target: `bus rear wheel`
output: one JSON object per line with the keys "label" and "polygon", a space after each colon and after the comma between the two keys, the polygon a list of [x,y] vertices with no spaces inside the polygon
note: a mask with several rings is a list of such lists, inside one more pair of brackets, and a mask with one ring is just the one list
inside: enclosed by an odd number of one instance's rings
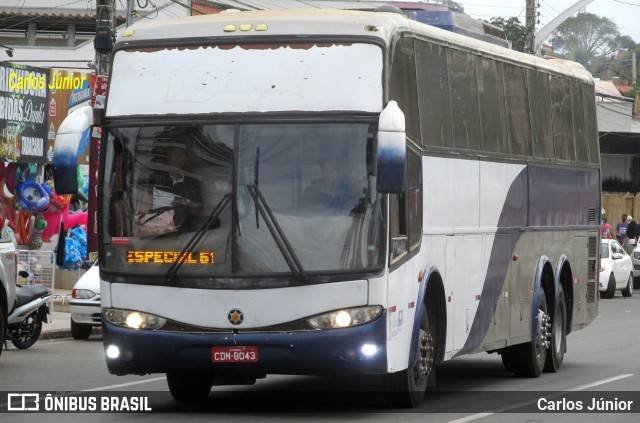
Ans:
{"label": "bus rear wheel", "polygon": [[420,317],[420,328],[418,338],[415,349],[416,360],[414,366],[398,372],[386,375],[385,380],[385,398],[388,405],[397,408],[415,408],[421,403],[428,385],[435,378],[435,340],[433,334],[433,325],[430,329],[426,308],[423,306]]}
{"label": "bus rear wheel", "polygon": [[171,394],[176,400],[187,401],[200,401],[206,399],[210,392],[212,386],[213,378],[212,374],[176,373],[167,373],[166,376],[169,389]]}
{"label": "bus rear wheel", "polygon": [[566,318],[567,314],[566,307],[566,303],[562,286],[558,286],[558,299],[552,319],[553,319],[550,346],[548,350],[544,368],[544,372],[553,373],[559,371],[560,367],[561,367],[566,349]]}
{"label": "bus rear wheel", "polygon": [[2,354],[2,350],[5,344],[5,333],[6,335],[5,328],[5,321],[4,314],[1,302],[0,304],[0,355]]}
{"label": "bus rear wheel", "polygon": [[550,342],[550,318],[547,307],[546,294],[541,286],[539,294],[538,323],[537,333],[532,341],[522,344],[510,347],[502,352],[502,359],[506,369],[513,372],[518,377],[539,377],[545,366],[546,357]]}

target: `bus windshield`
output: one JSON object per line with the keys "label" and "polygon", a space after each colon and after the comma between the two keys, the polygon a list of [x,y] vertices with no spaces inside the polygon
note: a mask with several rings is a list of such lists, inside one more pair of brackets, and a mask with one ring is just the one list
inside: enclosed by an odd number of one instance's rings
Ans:
{"label": "bus windshield", "polygon": [[[105,164],[102,243],[105,251],[104,270],[108,272],[123,272],[164,278],[169,272],[180,277],[224,277],[307,275],[370,271],[382,267],[384,244],[381,201],[373,182],[373,125],[368,123],[330,124],[296,124],[180,125],[113,128],[109,131],[104,156]],[[178,269],[173,265],[181,253],[183,258]]]}

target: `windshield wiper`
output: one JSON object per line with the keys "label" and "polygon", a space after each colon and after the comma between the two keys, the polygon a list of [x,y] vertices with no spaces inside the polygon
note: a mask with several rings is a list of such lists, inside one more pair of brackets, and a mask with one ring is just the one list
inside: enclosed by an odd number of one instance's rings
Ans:
{"label": "windshield wiper", "polygon": [[220,214],[231,201],[232,197],[232,193],[226,193],[221,200],[220,200],[206,220],[189,240],[183,249],[179,253],[175,261],[173,262],[165,275],[165,280],[170,282],[177,273],[186,259],[203,237],[211,225],[213,225]]}
{"label": "windshield wiper", "polygon": [[259,212],[287,264],[297,279],[303,281],[307,280],[307,276],[302,265],[299,260],[295,252],[277,221],[272,211],[261,192],[258,186],[259,180],[259,147],[257,147],[254,168],[254,185],[246,185],[256,207],[256,227],[259,228],[259,223],[258,212]]}
{"label": "windshield wiper", "polygon": [[247,185],[250,194],[253,199],[257,209],[262,217],[287,264],[298,280],[304,281],[308,278],[295,252],[274,216],[272,211],[262,194],[257,185]]}

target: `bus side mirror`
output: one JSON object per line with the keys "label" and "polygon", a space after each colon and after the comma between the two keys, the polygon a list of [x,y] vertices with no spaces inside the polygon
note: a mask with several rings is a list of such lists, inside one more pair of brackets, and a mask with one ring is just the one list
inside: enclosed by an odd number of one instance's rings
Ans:
{"label": "bus side mirror", "polygon": [[390,101],[380,115],[379,120],[377,138],[376,166],[377,168],[377,191],[380,193],[402,193],[404,189],[406,153],[405,120],[404,114],[395,101]]}
{"label": "bus side mirror", "polygon": [[90,139],[90,131],[93,124],[93,108],[89,106],[84,106],[71,113],[64,120],[60,126],[55,139],[54,149],[53,166],[54,186],[57,194],[74,194],[78,193],[77,162],[79,153],[84,151],[89,145]]}

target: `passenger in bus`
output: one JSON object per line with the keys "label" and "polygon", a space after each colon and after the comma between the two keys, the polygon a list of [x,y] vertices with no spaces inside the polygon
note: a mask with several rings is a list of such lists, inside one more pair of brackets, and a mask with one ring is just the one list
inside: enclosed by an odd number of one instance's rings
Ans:
{"label": "passenger in bus", "polygon": [[315,180],[306,188],[302,198],[303,205],[308,206],[313,206],[330,208],[334,210],[350,210],[356,206],[362,194],[359,192],[354,183],[344,176],[342,169],[336,160],[332,158],[327,158],[321,165],[321,177]]}
{"label": "passenger in bus", "polygon": [[176,144],[166,149],[166,168],[162,170],[155,170],[150,179],[151,190],[147,190],[142,194],[138,211],[144,213],[165,209],[174,209],[174,224],[176,228],[190,227],[195,217],[200,215],[202,208],[201,186],[199,180],[189,174],[185,169],[188,162],[188,154],[186,146],[182,144]]}

